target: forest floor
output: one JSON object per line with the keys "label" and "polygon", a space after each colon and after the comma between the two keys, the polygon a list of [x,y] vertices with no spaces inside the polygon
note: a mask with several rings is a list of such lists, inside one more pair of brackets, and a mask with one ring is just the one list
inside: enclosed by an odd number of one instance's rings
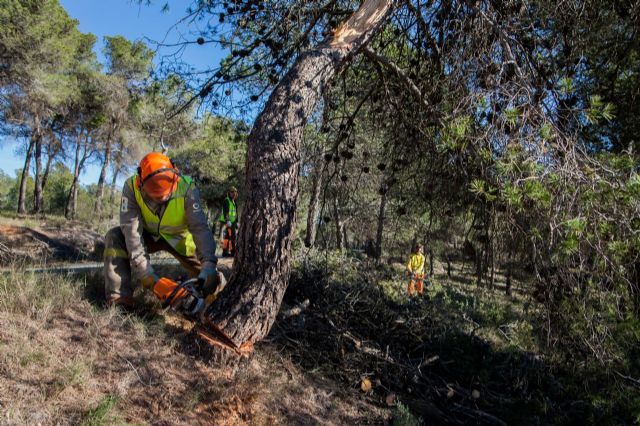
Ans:
{"label": "forest floor", "polygon": [[[162,309],[151,297],[140,292],[137,296],[141,308],[134,314],[104,308],[101,295],[103,283],[100,272],[76,274],[40,274],[24,272],[25,262],[10,265],[0,277],[0,424],[78,424],[89,425],[136,424],[172,425],[211,424],[383,424],[406,425],[429,424],[461,425],[548,424],[617,424],[615,400],[635,398],[628,388],[622,389],[623,395],[611,395],[605,385],[599,393],[590,394],[577,369],[558,370],[540,348],[543,337],[532,328],[532,319],[540,315],[539,308],[524,290],[527,276],[516,277],[513,295],[503,294],[504,277],[498,273],[495,289],[473,285],[470,266],[457,261],[449,278],[438,262],[424,298],[409,300],[401,263],[377,265],[359,254],[296,250],[290,283],[278,318],[268,337],[258,344],[249,360],[221,360],[219,354],[193,334],[188,322]],[[0,224],[19,229],[30,228],[50,236],[53,223],[39,228],[22,223]],[[221,259],[221,271],[229,273],[231,259]],[[161,272],[173,276],[179,271],[167,265]],[[624,411],[617,411],[628,420],[629,400]],[[61,226],[60,236],[70,234]]]}
{"label": "forest floor", "polygon": [[71,221],[58,217],[22,217],[14,215],[8,216],[0,215],[0,266],[14,265],[19,264],[33,266],[64,262],[91,261],[98,261],[102,259],[102,255],[104,235],[100,233],[83,223]]}

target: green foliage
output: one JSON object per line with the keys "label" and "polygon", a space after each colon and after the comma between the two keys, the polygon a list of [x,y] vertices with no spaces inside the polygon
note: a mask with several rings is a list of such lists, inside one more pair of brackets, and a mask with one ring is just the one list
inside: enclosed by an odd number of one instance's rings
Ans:
{"label": "green foliage", "polygon": [[559,92],[563,95],[567,96],[573,94],[576,89],[573,78],[568,77],[563,77],[558,83],[559,88]]}
{"label": "green foliage", "polygon": [[0,208],[2,209],[6,208],[11,205],[11,201],[9,198],[14,185],[14,180],[8,175],[4,171],[0,170]]}
{"label": "green foliage", "polygon": [[603,119],[607,121],[611,121],[614,117],[614,105],[611,103],[605,103],[599,95],[592,95],[589,100],[589,107],[585,112],[587,121],[592,124],[596,124]]}
{"label": "green foliage", "polygon": [[551,139],[552,137],[552,129],[550,124],[549,123],[545,123],[540,129],[540,135],[542,139],[546,141]]}
{"label": "green foliage", "polygon": [[111,395],[106,395],[103,399],[97,406],[89,410],[81,423],[82,426],[99,426],[112,424],[110,417],[111,413],[118,402],[117,396]]}
{"label": "green foliage", "polygon": [[138,80],[146,78],[149,74],[154,54],[144,43],[140,41],[132,42],[122,36],[105,36],[105,42],[104,53],[108,60],[108,72],[114,75],[123,77],[128,80]]}
{"label": "green foliage", "polygon": [[[246,144],[248,129],[244,123],[213,116],[204,116],[201,129],[195,140],[175,151],[173,157],[184,172],[196,179],[202,198],[206,203],[217,211],[222,205],[227,189],[231,186],[242,188],[243,171],[245,166]],[[240,192],[239,197],[245,196]]]}
{"label": "green foliage", "polygon": [[407,406],[399,402],[398,403],[393,412],[390,424],[393,426],[417,426],[422,424],[422,419],[413,415]]}
{"label": "green foliage", "polygon": [[478,196],[484,198],[487,202],[491,202],[496,200],[497,196],[497,189],[485,181],[478,179],[474,179],[471,183],[470,187],[470,191]]}
{"label": "green foliage", "polygon": [[465,143],[465,139],[471,130],[473,122],[473,118],[469,116],[460,116],[452,120],[444,130],[442,133],[440,145],[443,148],[453,149],[464,148]]}
{"label": "green foliage", "polygon": [[548,189],[544,186],[542,182],[535,180],[529,180],[525,182],[523,189],[523,195],[529,199],[542,208],[549,208],[551,201],[551,194]]}
{"label": "green foliage", "polygon": [[[49,213],[63,215],[67,202],[69,189],[73,180],[73,174],[61,163],[56,163],[49,175],[46,192],[45,193],[45,210]],[[84,189],[80,188],[80,193],[82,193]]]}
{"label": "green foliage", "polygon": [[517,124],[520,117],[522,113],[520,109],[516,107],[510,107],[512,108],[507,108],[505,111],[505,122],[510,126],[515,127]]}

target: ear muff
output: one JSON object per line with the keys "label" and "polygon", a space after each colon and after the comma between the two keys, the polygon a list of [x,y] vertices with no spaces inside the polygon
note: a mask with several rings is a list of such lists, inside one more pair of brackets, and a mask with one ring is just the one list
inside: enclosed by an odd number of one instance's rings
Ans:
{"label": "ear muff", "polygon": [[141,182],[141,178],[142,170],[140,166],[137,167],[136,185],[139,188],[141,188],[142,184]]}

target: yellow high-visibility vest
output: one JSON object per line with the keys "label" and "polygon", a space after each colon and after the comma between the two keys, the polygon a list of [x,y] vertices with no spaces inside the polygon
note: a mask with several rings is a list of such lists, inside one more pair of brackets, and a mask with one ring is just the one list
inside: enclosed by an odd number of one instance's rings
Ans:
{"label": "yellow high-visibility vest", "polygon": [[412,253],[409,261],[407,265],[407,269],[411,272],[418,274],[424,274],[425,259],[424,255],[419,253]]}
{"label": "yellow high-visibility vest", "polygon": [[160,218],[152,211],[149,208],[144,201],[141,191],[136,184],[136,175],[131,178],[131,185],[134,190],[135,197],[142,214],[142,220],[144,229],[156,237],[161,237],[166,241],[180,254],[187,257],[192,256],[196,253],[196,248],[192,235],[188,230],[185,211],[185,198],[188,190],[192,182],[191,178],[183,175],[179,180],[176,189],[167,203],[163,214]]}
{"label": "yellow high-visibility vest", "polygon": [[[228,204],[228,208],[229,212],[228,214],[228,218],[231,223],[236,223],[237,214],[236,211],[236,206],[235,201],[230,198],[231,197],[226,197],[225,202],[229,203]],[[226,222],[224,214],[224,209],[219,216],[219,221],[222,222]]]}

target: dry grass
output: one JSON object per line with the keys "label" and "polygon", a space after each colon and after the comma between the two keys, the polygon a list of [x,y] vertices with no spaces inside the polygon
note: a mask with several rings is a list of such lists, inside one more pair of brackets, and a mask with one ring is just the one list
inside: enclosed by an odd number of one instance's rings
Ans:
{"label": "dry grass", "polygon": [[209,348],[184,329],[184,322],[174,317],[162,314],[139,316],[124,314],[116,309],[105,310],[90,303],[85,294],[95,283],[67,277],[26,275],[17,269],[0,277],[0,424],[72,424],[95,425],[130,424],[183,425],[212,424],[348,424],[384,422],[390,414],[389,410],[374,407],[353,390],[341,390],[332,382],[303,371],[270,344],[259,345],[252,359],[234,367],[219,366],[211,361]]}

